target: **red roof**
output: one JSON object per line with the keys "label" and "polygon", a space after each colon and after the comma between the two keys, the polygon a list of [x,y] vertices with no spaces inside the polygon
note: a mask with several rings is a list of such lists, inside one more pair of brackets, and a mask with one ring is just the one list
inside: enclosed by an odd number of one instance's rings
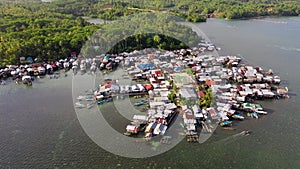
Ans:
{"label": "red roof", "polygon": [[217,83],[215,81],[211,80],[207,80],[206,83],[206,85],[211,86],[211,85],[215,85]]}
{"label": "red roof", "polygon": [[204,95],[205,97],[205,93],[202,91],[200,91],[197,93],[199,98],[203,97]]}
{"label": "red roof", "polygon": [[208,110],[211,115],[212,116],[216,116],[217,115],[214,109],[210,109]]}
{"label": "red roof", "polygon": [[160,71],[155,71],[155,74],[159,75],[163,73],[159,70]]}
{"label": "red roof", "polygon": [[144,84],[144,88],[145,86],[146,90],[150,90],[153,89],[153,85],[151,84]]}

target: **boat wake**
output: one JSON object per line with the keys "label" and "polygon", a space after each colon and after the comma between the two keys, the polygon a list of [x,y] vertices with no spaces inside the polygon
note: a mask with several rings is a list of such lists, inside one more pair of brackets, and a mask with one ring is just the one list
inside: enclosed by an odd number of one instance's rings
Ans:
{"label": "boat wake", "polygon": [[273,45],[273,47],[278,48],[282,50],[289,51],[295,51],[300,52],[300,48],[291,47],[287,47],[278,45]]}
{"label": "boat wake", "polygon": [[214,143],[219,144],[220,144],[224,145],[232,143],[238,140],[239,139],[243,138],[251,134],[251,132],[247,130],[243,131],[239,133],[233,135],[220,140]]}
{"label": "boat wake", "polygon": [[265,22],[269,23],[278,24],[288,24],[288,22],[284,21],[279,21],[267,20],[257,19],[253,19],[253,21]]}

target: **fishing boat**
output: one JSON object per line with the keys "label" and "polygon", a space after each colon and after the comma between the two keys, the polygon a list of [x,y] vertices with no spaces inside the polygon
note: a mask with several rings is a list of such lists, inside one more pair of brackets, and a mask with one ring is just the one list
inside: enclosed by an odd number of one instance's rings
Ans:
{"label": "fishing boat", "polygon": [[261,111],[257,110],[256,112],[259,114],[263,114],[264,115],[269,114],[265,111]]}
{"label": "fishing boat", "polygon": [[251,131],[249,130],[244,130],[246,131],[243,131],[240,133],[246,136],[251,134]]}
{"label": "fishing boat", "polygon": [[236,130],[236,128],[228,127],[224,127],[221,129],[228,130]]}
{"label": "fishing boat", "polygon": [[241,114],[233,114],[231,117],[235,119],[242,120],[244,120],[244,116]]}
{"label": "fishing boat", "polygon": [[85,96],[85,100],[88,101],[93,101],[94,99],[93,94],[86,94]]}
{"label": "fishing boat", "polygon": [[23,84],[25,84],[31,86],[32,84],[32,80],[31,76],[23,76],[22,79]]}
{"label": "fishing boat", "polygon": [[213,46],[209,46],[208,45],[207,50],[212,51],[216,48]]}
{"label": "fishing boat", "polygon": [[258,113],[256,112],[254,112],[249,115],[253,118],[254,118],[258,119],[259,117]]}
{"label": "fishing boat", "polygon": [[86,98],[83,96],[78,96],[76,99],[80,101],[81,101]]}
{"label": "fishing boat", "polygon": [[231,126],[232,125],[232,121],[222,121],[218,124],[223,127],[224,126]]}
{"label": "fishing boat", "polygon": [[104,104],[105,102],[105,100],[99,100],[98,99],[97,104]]}
{"label": "fishing boat", "polygon": [[80,108],[78,109],[85,108],[85,105],[79,102],[76,102],[75,104],[75,108]]}
{"label": "fishing boat", "polygon": [[140,106],[144,104],[144,102],[143,101],[139,101],[133,104],[136,106]]}

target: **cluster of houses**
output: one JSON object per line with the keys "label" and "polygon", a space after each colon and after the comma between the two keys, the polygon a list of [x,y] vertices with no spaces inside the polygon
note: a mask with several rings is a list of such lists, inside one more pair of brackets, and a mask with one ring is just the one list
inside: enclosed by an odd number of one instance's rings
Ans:
{"label": "cluster of houses", "polygon": [[[178,112],[177,107],[174,102],[173,104],[168,96],[171,93],[170,88],[170,83],[166,79],[164,73],[159,69],[151,69],[146,71],[146,76],[148,79],[149,85],[148,83],[144,85],[147,90],[148,100],[148,104],[149,106],[145,116],[147,120],[144,130],[146,139],[149,139],[157,135],[164,135],[169,125]],[[133,118],[133,122],[128,126],[135,126],[136,128],[140,128],[139,123],[136,123],[135,118]],[[131,132],[128,129],[127,132]],[[140,68],[142,67],[137,67]]]}
{"label": "cluster of houses", "polygon": [[[149,99],[144,100],[134,103],[135,106],[139,106],[145,104],[149,105],[147,111],[144,116],[139,114],[133,116],[131,124],[127,125],[126,128],[127,134],[136,134],[142,130],[145,132],[144,138],[149,139],[157,135],[163,135],[166,131],[169,125],[178,112],[175,103],[172,103],[168,96],[170,93],[170,82],[166,80],[163,72],[159,69],[152,69],[144,72],[143,74],[147,79],[144,84],[140,83],[128,85],[120,85],[116,83],[116,80],[110,79],[106,79],[102,82],[94,93],[94,96],[98,104],[105,103],[113,97],[119,95],[123,95],[127,94],[132,96],[141,95],[147,95]],[[140,76],[137,72],[134,77],[138,77]]]}
{"label": "cluster of houses", "polygon": [[17,82],[15,83],[23,82],[24,84],[31,85],[33,80],[37,77],[37,78],[42,77],[46,75],[50,78],[57,78],[60,76],[58,72],[55,71],[63,70],[67,71],[71,69],[75,75],[79,70],[81,73],[92,72],[90,73],[95,73],[98,68],[100,61],[98,58],[89,58],[85,59],[81,58],[76,58],[76,55],[71,56],[73,57],[69,57],[64,59],[60,59],[56,61],[47,62],[47,61],[40,62],[37,60],[33,60],[29,63],[26,63],[18,65],[8,65],[0,70],[0,81],[2,85],[6,84],[6,79],[11,78]]}
{"label": "cluster of houses", "polygon": [[270,69],[269,71],[265,71],[260,67],[255,67],[247,65],[244,65],[240,66],[240,64],[241,58],[234,56],[222,56],[217,59],[218,62],[220,62],[228,68],[224,68],[224,72],[226,72],[227,79],[235,82],[242,83],[268,83],[279,84],[281,81],[279,76],[273,76],[273,71]]}
{"label": "cluster of houses", "polygon": [[145,138],[149,139],[154,136],[159,135],[164,135],[172,120],[179,114],[183,120],[181,125],[185,132],[188,141],[194,142],[198,141],[199,132],[212,132],[212,123],[216,123],[222,126],[231,126],[234,120],[241,120],[245,119],[245,114],[256,119],[262,114],[268,114],[260,104],[255,104],[253,100],[268,98],[283,98],[287,97],[288,89],[279,86],[281,79],[277,76],[273,76],[272,70],[266,71],[259,67],[245,66],[242,62],[241,58],[234,56],[216,56],[211,53],[216,49],[207,49],[208,47],[201,46],[190,49],[185,49],[170,51],[161,51],[149,49],[116,55],[106,56],[100,62],[100,70],[112,70],[112,65],[116,66],[120,64],[127,75],[122,78],[131,78],[136,84],[119,85],[116,80],[110,79],[106,79],[99,86],[94,93],[95,98],[99,104],[110,101],[116,96],[128,94],[133,96],[138,95],[146,95],[147,99],[134,103],[135,106],[146,105],[147,109],[144,115],[139,114],[133,116],[131,124],[126,126],[126,134],[130,135],[143,132]]}

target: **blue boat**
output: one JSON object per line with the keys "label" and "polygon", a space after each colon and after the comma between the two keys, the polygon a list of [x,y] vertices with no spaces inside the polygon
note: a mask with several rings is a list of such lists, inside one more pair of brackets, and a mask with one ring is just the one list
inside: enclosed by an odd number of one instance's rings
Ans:
{"label": "blue boat", "polygon": [[253,112],[252,114],[251,112],[251,117],[254,118],[259,118],[259,116],[257,112]]}
{"label": "blue boat", "polygon": [[232,121],[223,121],[218,124],[223,127],[224,126],[231,126],[232,125]]}
{"label": "blue boat", "polygon": [[140,106],[144,104],[144,102],[143,101],[139,101],[133,104],[136,106]]}
{"label": "blue boat", "polygon": [[240,120],[244,120],[244,116],[241,114],[234,114],[233,113],[232,118]]}
{"label": "blue boat", "polygon": [[97,104],[104,104],[105,102],[105,100],[99,100],[98,99]]}
{"label": "blue boat", "polygon": [[108,98],[104,101],[109,102],[113,101],[113,98]]}

